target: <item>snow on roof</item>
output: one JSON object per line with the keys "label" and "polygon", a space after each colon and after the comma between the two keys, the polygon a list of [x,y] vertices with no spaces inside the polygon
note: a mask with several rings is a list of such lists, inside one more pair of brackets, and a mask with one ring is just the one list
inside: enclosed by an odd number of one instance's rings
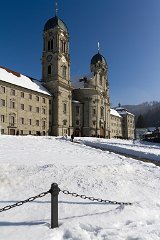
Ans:
{"label": "snow on roof", "polygon": [[51,96],[51,93],[44,87],[43,87],[41,82],[37,80],[30,79],[30,78],[21,74],[17,72],[15,72],[11,70],[0,66],[0,80],[4,81],[5,82],[13,84],[24,88],[28,89]]}
{"label": "snow on roof", "polygon": [[121,107],[117,107],[119,108],[116,108],[116,112],[117,110],[119,114],[122,115],[126,115],[126,114],[134,116],[135,115],[129,112],[125,109]]}
{"label": "snow on roof", "polygon": [[121,118],[121,116],[116,110],[112,109],[110,109],[110,114]]}

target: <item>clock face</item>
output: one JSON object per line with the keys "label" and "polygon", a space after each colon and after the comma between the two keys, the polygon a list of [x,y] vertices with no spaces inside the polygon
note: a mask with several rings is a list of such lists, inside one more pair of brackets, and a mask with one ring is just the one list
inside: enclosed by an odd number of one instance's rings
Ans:
{"label": "clock face", "polygon": [[62,62],[66,63],[66,59],[63,55],[61,59],[62,59]]}
{"label": "clock face", "polygon": [[48,55],[47,58],[47,60],[49,63],[52,59],[52,55]]}

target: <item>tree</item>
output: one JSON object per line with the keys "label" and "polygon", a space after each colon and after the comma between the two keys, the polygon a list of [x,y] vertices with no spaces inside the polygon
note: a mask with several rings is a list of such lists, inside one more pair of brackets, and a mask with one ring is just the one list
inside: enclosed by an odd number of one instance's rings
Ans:
{"label": "tree", "polygon": [[145,120],[142,114],[140,114],[137,119],[136,126],[136,128],[145,128],[146,126]]}

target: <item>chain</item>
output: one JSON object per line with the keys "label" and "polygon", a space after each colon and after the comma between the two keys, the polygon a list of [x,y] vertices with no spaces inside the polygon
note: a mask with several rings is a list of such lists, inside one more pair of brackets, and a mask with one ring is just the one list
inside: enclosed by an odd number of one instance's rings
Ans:
{"label": "chain", "polygon": [[119,202],[115,201],[105,200],[99,198],[89,197],[84,195],[80,195],[76,193],[72,193],[67,190],[60,190],[61,192],[68,195],[72,195],[74,197],[79,197],[83,199],[88,199],[92,201],[96,201],[102,203],[112,204],[117,205],[115,204],[120,205],[132,205],[132,203],[126,202]]}
{"label": "chain", "polygon": [[49,193],[50,193],[50,189],[49,191],[41,193],[39,195],[32,197],[29,198],[25,200],[21,201],[18,202],[12,205],[6,206],[1,209],[0,208],[0,212],[6,211],[11,209],[15,207],[23,205],[24,203],[31,202],[38,198],[42,198],[43,197]]}

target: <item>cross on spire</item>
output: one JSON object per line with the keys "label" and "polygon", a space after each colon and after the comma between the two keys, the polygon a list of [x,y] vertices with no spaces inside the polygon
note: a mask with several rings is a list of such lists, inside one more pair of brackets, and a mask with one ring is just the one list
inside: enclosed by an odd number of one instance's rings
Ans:
{"label": "cross on spire", "polygon": [[98,54],[100,51],[100,45],[98,41]]}
{"label": "cross on spire", "polygon": [[58,2],[59,1],[55,0],[55,16],[57,16],[58,12]]}

